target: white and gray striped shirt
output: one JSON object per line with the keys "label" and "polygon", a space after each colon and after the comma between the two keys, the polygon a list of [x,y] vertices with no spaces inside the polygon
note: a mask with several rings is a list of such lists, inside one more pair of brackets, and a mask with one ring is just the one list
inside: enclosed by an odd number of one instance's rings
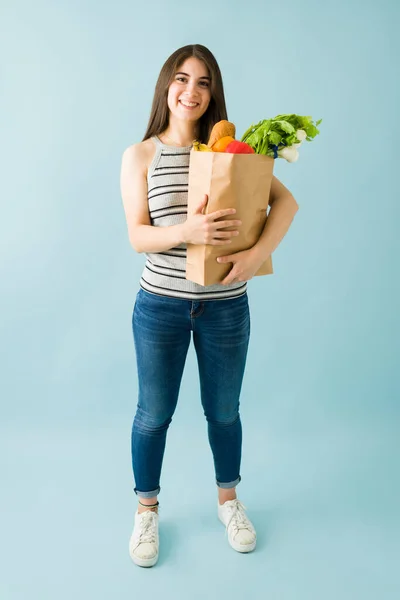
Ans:
{"label": "white and gray striped shirt", "polygon": [[[155,226],[171,226],[184,222],[187,217],[187,208],[189,165],[191,146],[185,147],[177,147],[164,144],[156,135],[152,139],[156,146],[156,153],[148,171],[148,199],[151,224]],[[148,292],[160,295],[192,300],[206,300],[225,299],[239,296],[245,293],[247,289],[247,282],[240,282],[228,285],[217,284],[208,286],[203,286],[186,279],[186,243],[163,252],[153,253],[145,253],[147,258],[140,281],[140,286]]]}

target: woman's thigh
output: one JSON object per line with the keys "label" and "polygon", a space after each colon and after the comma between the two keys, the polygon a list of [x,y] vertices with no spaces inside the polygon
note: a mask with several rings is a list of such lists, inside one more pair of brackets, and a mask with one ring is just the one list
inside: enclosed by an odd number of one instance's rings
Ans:
{"label": "woman's thigh", "polygon": [[245,368],[250,335],[250,314],[247,293],[239,297],[229,300],[211,301],[205,302],[204,312],[196,321],[194,331],[194,342],[198,361],[202,402],[206,415],[213,420],[228,422],[235,420],[239,406],[239,400]]}
{"label": "woman's thigh", "polygon": [[184,317],[183,304],[175,303],[170,299],[148,293],[140,289],[137,296],[133,313],[132,323],[136,356],[139,388],[138,407],[151,419],[160,424],[172,417],[177,403],[180,386],[190,340],[191,333]]}

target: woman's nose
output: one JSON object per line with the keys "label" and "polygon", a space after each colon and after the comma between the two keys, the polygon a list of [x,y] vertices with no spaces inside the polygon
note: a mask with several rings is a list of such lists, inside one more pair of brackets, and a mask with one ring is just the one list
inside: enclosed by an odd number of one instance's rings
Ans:
{"label": "woman's nose", "polygon": [[187,89],[191,94],[195,89],[196,85],[195,82],[191,81],[189,81],[187,85]]}

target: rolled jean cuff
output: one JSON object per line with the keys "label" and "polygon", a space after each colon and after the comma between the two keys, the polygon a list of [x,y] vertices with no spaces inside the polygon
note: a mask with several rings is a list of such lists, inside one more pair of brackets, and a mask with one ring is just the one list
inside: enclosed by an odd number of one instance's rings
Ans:
{"label": "rolled jean cuff", "polygon": [[239,476],[235,481],[227,483],[223,483],[216,481],[218,487],[225,489],[229,489],[235,487],[236,487],[241,480],[241,476],[239,474]]}
{"label": "rolled jean cuff", "polygon": [[155,489],[156,490],[146,492],[142,492],[137,490],[137,488],[134,488],[134,491],[137,496],[148,499],[148,498],[152,498],[158,496],[159,492],[160,494],[161,488],[159,487]]}

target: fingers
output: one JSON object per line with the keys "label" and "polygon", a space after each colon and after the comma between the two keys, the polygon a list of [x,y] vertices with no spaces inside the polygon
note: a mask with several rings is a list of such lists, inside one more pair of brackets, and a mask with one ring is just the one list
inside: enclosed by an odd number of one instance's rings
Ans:
{"label": "fingers", "polygon": [[230,243],[232,238],[239,235],[239,231],[237,229],[228,231],[224,230],[224,228],[241,225],[241,221],[237,220],[229,220],[225,221],[216,222],[204,221],[204,230],[206,234],[206,244],[219,245],[226,243]]}
{"label": "fingers", "polygon": [[214,221],[219,218],[234,214],[236,213],[236,209],[222,209],[211,213],[210,213],[207,217],[209,221]]}
{"label": "fingers", "polygon": [[204,208],[208,201],[208,196],[206,193],[203,198],[197,207],[195,211],[195,214],[201,214]]}
{"label": "fingers", "polygon": [[236,282],[237,281],[239,281],[236,276],[232,278],[231,273],[229,273],[228,276],[221,281],[221,284],[225,285],[229,285]]}
{"label": "fingers", "polygon": [[236,220],[232,220],[230,221],[223,221],[216,223],[209,224],[208,227],[211,228],[213,239],[224,239],[224,240],[232,238],[240,234],[238,230],[223,231],[224,228],[234,226],[240,226],[242,221]]}
{"label": "fingers", "polygon": [[224,221],[220,221],[213,223],[214,226],[214,223],[217,230],[222,229],[227,227],[236,226],[240,226],[242,223],[242,221],[238,220],[228,220]]}
{"label": "fingers", "polygon": [[230,244],[233,237],[239,234],[238,230],[223,231],[224,229],[241,226],[243,221],[230,219],[222,220],[218,220],[235,214],[237,209],[231,208],[218,210],[208,215],[204,215],[203,211],[209,199],[207,194],[204,194],[203,198],[196,208],[194,214],[202,216],[200,222],[193,221],[194,225],[201,225],[203,232],[204,243],[212,245],[223,245]]}
{"label": "fingers", "polygon": [[214,239],[209,242],[207,242],[211,245],[224,245],[229,244],[233,241],[229,239],[227,240]]}
{"label": "fingers", "polygon": [[240,233],[237,231],[231,231],[227,232],[219,231],[211,232],[206,236],[206,244],[219,245],[227,243],[231,243],[231,238],[238,235]]}
{"label": "fingers", "polygon": [[239,231],[235,230],[233,231],[226,231],[228,232],[222,231],[216,231],[214,234],[215,238],[224,239],[229,239],[233,237],[233,236],[237,236],[239,233]]}

